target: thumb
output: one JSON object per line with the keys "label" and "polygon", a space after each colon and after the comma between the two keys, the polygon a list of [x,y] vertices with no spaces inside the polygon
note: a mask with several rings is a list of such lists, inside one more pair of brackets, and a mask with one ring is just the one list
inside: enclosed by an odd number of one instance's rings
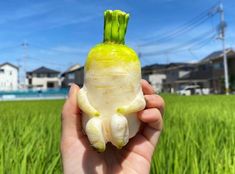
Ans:
{"label": "thumb", "polygon": [[81,132],[81,126],[80,109],[78,108],[77,99],[77,94],[80,88],[75,84],[72,84],[70,88],[69,94],[67,99],[63,107],[61,119],[62,121],[62,137],[78,137],[78,133]]}

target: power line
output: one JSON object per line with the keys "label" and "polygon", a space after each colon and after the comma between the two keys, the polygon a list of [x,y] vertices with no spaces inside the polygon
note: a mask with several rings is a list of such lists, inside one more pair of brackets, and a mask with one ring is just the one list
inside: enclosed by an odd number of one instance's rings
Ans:
{"label": "power line", "polygon": [[195,52],[194,54],[193,51],[189,48],[188,50],[191,55],[196,59],[198,59],[196,55],[195,56]]}
{"label": "power line", "polygon": [[[189,51],[191,51],[190,54],[192,54],[192,50],[198,50],[210,43],[213,39],[214,40],[216,35],[214,34],[210,35],[207,35],[209,36],[205,39],[201,40],[202,41],[197,43],[197,41],[195,44],[188,48],[180,49],[169,52],[164,52],[157,54],[153,54],[156,56],[162,55],[166,55],[166,53],[168,57],[171,54],[179,53],[187,51],[191,50]],[[147,62],[150,64],[150,63],[149,59],[146,57],[150,57],[151,56],[147,56],[145,57],[140,57],[144,60],[148,60]],[[197,45],[198,44],[200,45]],[[169,61],[169,58],[168,59]]]}
{"label": "power line", "polygon": [[33,44],[32,46],[36,48],[45,50],[53,52],[61,53],[72,54],[77,54],[78,50],[77,52],[75,51],[69,51],[63,50],[59,50],[55,48],[47,48]]}
{"label": "power line", "polygon": [[195,49],[199,49],[205,46],[215,39],[216,38],[216,34],[212,34],[210,35],[205,39],[198,43],[197,45],[190,47],[190,49],[195,50]]}
{"label": "power line", "polygon": [[[20,60],[19,58],[17,59],[18,63],[22,68],[24,72],[27,72],[27,68],[25,67],[28,67],[27,64],[28,61],[33,59],[34,60],[39,62],[43,62],[49,65],[57,65],[62,67],[63,66],[64,68],[64,64],[59,64],[55,61],[45,61],[45,59],[37,58],[29,56],[29,52],[28,50],[29,44],[26,42],[21,43],[20,45],[23,49],[23,56]],[[58,50],[50,48],[46,48],[39,46],[34,45],[35,44],[31,44],[30,43],[31,49],[33,45],[33,49],[34,47],[38,48],[51,51],[56,52],[60,52],[61,54],[61,52],[69,54],[68,53],[68,51]],[[20,48],[19,45],[15,45],[17,46],[13,46],[2,48],[0,48],[0,52],[2,50],[11,50],[12,52],[12,49]]]}
{"label": "power line", "polygon": [[175,50],[181,49],[183,48],[192,46],[196,44],[206,37],[210,36],[210,35],[212,31],[213,30],[209,30],[196,37],[184,43],[182,43],[173,47],[167,48],[163,50],[156,51],[145,53],[142,54],[145,56],[150,56],[160,54],[165,54],[167,51],[167,53],[171,52],[175,52]]}
{"label": "power line", "polygon": [[[217,7],[218,9],[218,3],[216,3],[216,4],[209,8],[205,10],[188,22],[186,22],[170,32],[164,32],[166,33],[160,35],[159,37],[155,38],[156,36],[150,38],[148,38],[152,40],[142,43],[144,44],[138,45],[138,47],[149,46],[157,41],[165,42],[171,40],[172,40],[193,30],[200,25],[209,19],[214,17],[218,12]],[[178,44],[178,45],[166,48],[162,50],[153,51],[151,52],[139,53],[144,56],[144,57],[146,61],[146,57],[148,57],[160,55],[168,55],[172,53],[182,52],[192,50],[196,50],[200,49],[208,44],[213,40],[214,40],[216,35],[215,32],[215,27],[212,26],[212,29],[206,32],[205,32],[198,36],[183,43]]]}
{"label": "power line", "polygon": [[211,10],[215,8],[217,5],[218,4],[214,5],[208,9],[205,10],[201,13],[189,21],[178,27],[177,27],[171,31],[166,32],[159,35],[157,37],[152,36],[148,39],[151,39],[151,41],[147,41],[142,44],[138,45],[141,46],[143,46],[142,47],[153,43],[157,41],[159,42],[162,41],[171,40],[186,33],[187,32],[192,30],[198,26],[203,23],[210,18],[214,16],[217,12],[218,11],[215,11],[211,12]]}
{"label": "power line", "polygon": [[60,64],[55,62],[50,61],[46,61],[43,59],[32,57],[30,55],[29,60],[39,61],[37,62],[42,62],[48,65],[54,65],[64,67],[66,66],[64,64]]}
{"label": "power line", "polygon": [[161,37],[157,39],[154,39],[150,41],[140,45],[143,47],[143,46],[147,46],[154,43],[159,42],[166,42],[174,39],[185,34],[186,33],[194,29],[198,26],[203,23],[208,19],[210,18],[208,17],[206,18],[205,18],[199,21],[199,22],[192,25],[188,27],[184,28],[181,30],[175,32],[171,34],[164,37]]}

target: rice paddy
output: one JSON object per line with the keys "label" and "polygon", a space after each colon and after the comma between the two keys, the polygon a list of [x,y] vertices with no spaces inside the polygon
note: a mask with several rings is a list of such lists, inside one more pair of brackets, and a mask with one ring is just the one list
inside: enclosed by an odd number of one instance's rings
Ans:
{"label": "rice paddy", "polygon": [[[166,174],[235,174],[235,96],[187,96],[163,95],[166,102],[166,109],[164,119],[164,129],[155,153],[152,158],[151,173]],[[28,101],[0,102],[0,174],[30,173],[28,174],[62,173],[59,145],[60,137],[60,115],[62,106],[64,102],[63,100],[49,100],[47,101]]]}

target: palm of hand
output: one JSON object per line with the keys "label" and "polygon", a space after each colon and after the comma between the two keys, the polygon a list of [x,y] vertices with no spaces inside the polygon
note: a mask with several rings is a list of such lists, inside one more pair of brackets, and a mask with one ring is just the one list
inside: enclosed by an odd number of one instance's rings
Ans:
{"label": "palm of hand", "polygon": [[129,144],[121,150],[119,150],[109,143],[105,152],[101,153],[96,152],[90,145],[88,141],[86,136],[81,135],[80,140],[76,139],[71,139],[70,144],[67,144],[66,153],[70,156],[69,158],[73,159],[73,162],[69,164],[71,169],[77,169],[77,172],[81,170],[80,164],[82,163],[82,170],[88,173],[121,173],[119,172],[128,173],[149,173],[151,156],[154,149],[154,146],[149,142],[146,139],[143,135],[139,134],[134,138],[130,140]]}
{"label": "palm of hand", "polygon": [[[64,107],[62,115],[62,132],[61,149],[63,161],[64,173],[86,173],[90,174],[95,173],[129,173],[127,174],[136,173],[149,173],[152,155],[156,144],[159,137],[162,126],[161,112],[164,106],[163,100],[161,99],[160,103],[155,101],[150,102],[146,101],[149,108],[139,113],[139,117],[142,122],[145,122],[142,127],[141,131],[133,138],[129,141],[128,145],[124,147],[120,150],[108,143],[105,152],[101,153],[96,152],[90,145],[88,140],[86,136],[82,133],[81,129],[80,112],[75,103],[73,103],[73,99],[74,95],[71,93],[75,93],[76,89],[79,90],[79,88],[73,86],[72,92],[70,92],[69,98]],[[153,90],[146,83],[144,87],[142,83],[143,92],[153,96]],[[150,100],[151,96],[148,96],[145,98]],[[69,114],[64,112],[69,111],[71,112]],[[74,101],[76,101],[75,97]]]}

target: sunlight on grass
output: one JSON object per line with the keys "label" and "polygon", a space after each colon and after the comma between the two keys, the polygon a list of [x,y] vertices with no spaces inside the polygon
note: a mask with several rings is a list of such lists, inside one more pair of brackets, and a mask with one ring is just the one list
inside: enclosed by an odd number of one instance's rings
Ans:
{"label": "sunlight on grass", "polygon": [[170,174],[205,174],[209,173],[214,174],[235,174],[235,100],[235,96],[193,96],[189,97],[177,96],[162,96],[165,98],[167,107],[166,107],[164,130],[160,139],[160,141],[152,160],[151,173]]}
{"label": "sunlight on grass", "polygon": [[[185,97],[181,96],[163,95],[166,102],[166,110],[164,118],[164,130],[161,137],[156,151],[152,159],[151,173],[168,174],[235,174],[235,96],[197,96]],[[36,101],[0,102],[0,173],[28,173],[32,174],[57,173],[62,173],[59,148],[60,132],[60,113],[64,100],[56,101]]]}

